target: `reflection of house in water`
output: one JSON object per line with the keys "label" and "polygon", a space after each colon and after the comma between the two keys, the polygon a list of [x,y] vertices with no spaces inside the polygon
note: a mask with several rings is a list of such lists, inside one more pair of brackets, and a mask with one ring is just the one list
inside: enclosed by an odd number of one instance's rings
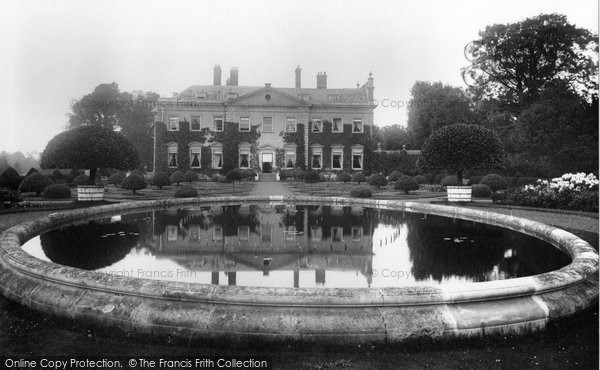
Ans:
{"label": "reflection of house in water", "polygon": [[264,276],[273,271],[289,271],[293,276],[294,286],[299,287],[300,270],[315,271],[315,283],[321,285],[325,283],[327,270],[348,270],[361,272],[370,284],[372,272],[372,234],[376,224],[362,208],[327,206],[297,206],[276,204],[269,206],[246,205],[201,207],[187,210],[170,210],[152,213],[154,230],[153,235],[147,237],[147,243],[156,257],[167,257],[190,271],[212,271],[212,284],[219,284],[219,272],[226,272],[228,285],[244,284],[236,280],[236,273],[242,271],[261,271]]}

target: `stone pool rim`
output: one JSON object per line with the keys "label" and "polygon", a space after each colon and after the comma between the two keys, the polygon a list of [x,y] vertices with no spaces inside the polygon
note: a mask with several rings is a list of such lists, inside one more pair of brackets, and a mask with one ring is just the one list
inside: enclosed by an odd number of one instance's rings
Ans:
{"label": "stone pool rim", "polygon": [[[38,219],[24,222],[5,231],[0,240],[0,292],[8,298],[41,311],[77,318],[87,318],[104,325],[125,326],[138,331],[192,337],[252,337],[313,339],[334,338],[335,342],[394,341],[422,337],[469,336],[492,332],[519,333],[540,329],[549,321],[574,314],[598,301],[598,254],[588,243],[566,231],[534,221],[501,214],[461,207],[405,201],[301,196],[295,197],[270,196],[248,197],[222,197],[137,201],[57,212]],[[153,280],[93,272],[42,261],[26,253],[20,246],[30,238],[52,229],[79,221],[128,212],[208,204],[222,204],[265,203],[341,205],[381,208],[455,218],[503,227],[544,240],[571,256],[572,262],[563,268],[543,274],[504,280],[471,283],[458,286],[412,286],[396,288],[283,288],[228,286]],[[499,308],[505,311],[502,318],[489,317]],[[263,322],[270,315],[275,315],[272,324]],[[331,324],[319,323],[323,319]]]}

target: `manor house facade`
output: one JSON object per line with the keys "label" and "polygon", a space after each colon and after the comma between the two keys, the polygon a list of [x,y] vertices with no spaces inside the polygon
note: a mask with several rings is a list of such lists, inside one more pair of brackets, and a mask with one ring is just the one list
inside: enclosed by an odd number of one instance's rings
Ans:
{"label": "manor house facade", "polygon": [[157,170],[196,170],[207,173],[235,167],[252,169],[263,172],[301,167],[307,169],[351,172],[365,170],[365,157],[369,156],[375,104],[373,105],[374,80],[371,74],[363,85],[357,84],[356,88],[328,88],[326,72],[316,75],[316,87],[308,88],[301,86],[301,70],[298,66],[295,71],[295,86],[291,88],[279,88],[267,83],[263,86],[238,86],[239,71],[233,67],[225,84],[221,84],[221,67],[214,66],[212,85],[193,85],[170,98],[161,98],[154,112],[158,128],[154,162]]}

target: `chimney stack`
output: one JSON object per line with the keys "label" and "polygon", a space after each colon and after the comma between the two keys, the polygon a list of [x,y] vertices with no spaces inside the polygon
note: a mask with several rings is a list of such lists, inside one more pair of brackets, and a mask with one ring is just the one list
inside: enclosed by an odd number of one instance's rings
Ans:
{"label": "chimney stack", "polygon": [[369,76],[367,84],[367,88],[368,98],[372,104],[374,100],[374,80],[371,72],[369,72]]}
{"label": "chimney stack", "polygon": [[238,70],[236,67],[232,67],[230,70],[230,77],[227,81],[227,85],[234,86],[238,86]]}
{"label": "chimney stack", "polygon": [[213,85],[216,86],[220,86],[221,84],[221,68],[219,65],[215,65],[213,69]]}
{"label": "chimney stack", "polygon": [[327,89],[327,77],[326,72],[318,72],[317,77],[317,89]]}
{"label": "chimney stack", "polygon": [[301,69],[298,65],[295,71],[295,87],[296,89],[300,89],[301,87]]}

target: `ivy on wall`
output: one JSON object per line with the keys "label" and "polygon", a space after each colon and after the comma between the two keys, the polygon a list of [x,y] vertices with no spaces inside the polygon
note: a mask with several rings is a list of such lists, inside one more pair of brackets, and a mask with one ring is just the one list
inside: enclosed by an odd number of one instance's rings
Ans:
{"label": "ivy on wall", "polygon": [[[179,121],[179,131],[169,131],[164,123],[156,122],[157,141],[156,152],[157,162],[157,170],[171,173],[177,170],[186,171],[190,169],[190,151],[189,142],[197,142],[203,145],[206,141],[207,130],[199,131],[190,131],[190,123],[186,121]],[[178,164],[177,168],[168,168],[168,149],[167,144],[172,142],[177,143],[178,147],[177,160]],[[201,167],[204,168],[204,159],[210,156],[210,151],[206,154],[205,149],[208,149],[203,147],[201,153]]]}
{"label": "ivy on wall", "polygon": [[[283,139],[283,142],[287,144],[296,144],[297,147],[296,152],[296,160],[295,167],[300,168],[304,170],[306,169],[305,156],[305,125],[302,123],[297,123],[297,127],[296,132],[281,132],[280,135]],[[284,168],[283,164],[280,168]]]}
{"label": "ivy on wall", "polygon": [[221,132],[215,132],[211,142],[217,142],[223,144],[223,169],[231,169],[239,167],[239,144],[245,142],[251,145],[250,148],[250,167],[255,170],[259,170],[258,151],[258,141],[261,135],[258,131],[259,125],[252,126],[249,132],[239,132],[239,123],[233,122],[224,122],[224,130]]}

